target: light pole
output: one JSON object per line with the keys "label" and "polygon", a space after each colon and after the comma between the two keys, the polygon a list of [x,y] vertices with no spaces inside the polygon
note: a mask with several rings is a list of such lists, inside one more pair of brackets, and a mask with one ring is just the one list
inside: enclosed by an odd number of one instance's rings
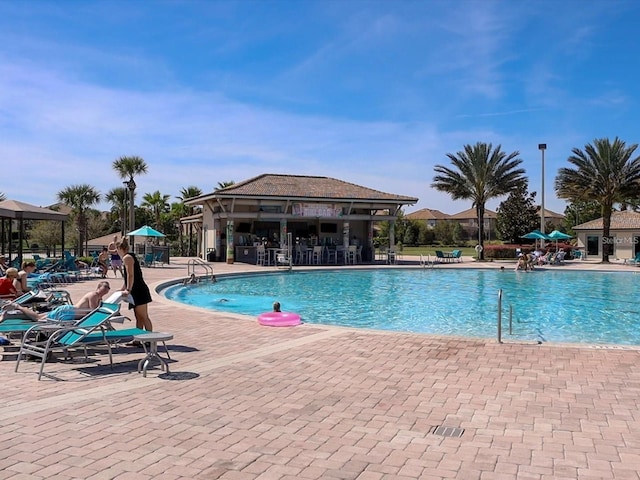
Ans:
{"label": "light pole", "polygon": [[126,234],[130,230],[128,226],[128,211],[129,199],[128,182],[124,181],[123,184],[125,188],[122,217],[122,235],[123,239]]}
{"label": "light pole", "polygon": [[541,190],[541,226],[540,230],[544,235],[545,231],[545,206],[544,201],[545,193],[544,189],[545,171],[545,151],[548,145],[544,144],[539,144],[538,147],[541,152],[542,160],[542,167]]}
{"label": "light pole", "polygon": [[[134,197],[134,193],[136,186],[136,184],[132,177],[128,182],[125,182],[127,186],[129,193],[129,231],[135,230],[135,220]],[[129,241],[133,252],[135,252],[134,245],[134,237],[130,237]]]}

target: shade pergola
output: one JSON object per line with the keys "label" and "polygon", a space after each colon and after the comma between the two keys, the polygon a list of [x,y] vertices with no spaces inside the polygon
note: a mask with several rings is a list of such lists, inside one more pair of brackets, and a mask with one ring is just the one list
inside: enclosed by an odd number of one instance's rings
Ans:
{"label": "shade pergola", "polygon": [[[0,202],[0,217],[1,221],[0,232],[0,237],[2,240],[2,253],[5,254],[5,245],[4,241],[5,235],[5,219],[13,220],[17,220],[19,224],[19,239],[17,256],[22,263],[22,247],[24,236],[24,220],[34,220],[57,221],[62,222],[62,237],[61,244],[64,245],[64,221],[68,219],[68,215],[46,208],[33,205],[15,200],[8,199]],[[12,252],[11,237],[12,230],[11,227],[11,222],[9,222],[9,247],[8,252],[10,261]]]}

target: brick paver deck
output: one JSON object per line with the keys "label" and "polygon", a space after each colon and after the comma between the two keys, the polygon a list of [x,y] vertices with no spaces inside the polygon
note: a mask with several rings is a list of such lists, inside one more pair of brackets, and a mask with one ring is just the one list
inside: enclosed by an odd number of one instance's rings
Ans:
{"label": "brick paver deck", "polygon": [[[143,350],[126,346],[114,355],[115,370],[109,370],[107,355],[96,352],[87,364],[81,359],[46,364],[47,377],[37,382],[37,363],[24,362],[15,374],[13,356],[7,354],[0,363],[2,406],[0,413],[0,478],[20,479],[388,479],[640,479],[640,375],[637,349],[517,344],[498,344],[493,339],[473,340],[306,325],[293,328],[271,328],[258,325],[256,320],[177,305],[155,295],[150,310],[155,329],[173,333],[171,370],[185,379],[163,380],[155,368],[146,379],[135,371]],[[177,259],[172,266],[143,270],[150,285],[186,275],[186,259]],[[444,437],[431,432],[440,425],[465,429],[460,438]],[[94,287],[98,279],[70,285],[73,298]],[[215,264],[217,272],[256,269],[252,266]],[[583,263],[566,268],[602,268],[597,264]]]}

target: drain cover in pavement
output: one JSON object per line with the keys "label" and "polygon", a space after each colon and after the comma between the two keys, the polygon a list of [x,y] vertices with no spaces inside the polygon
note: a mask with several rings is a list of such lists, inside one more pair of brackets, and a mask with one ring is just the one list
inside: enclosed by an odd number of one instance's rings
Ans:
{"label": "drain cover in pavement", "polygon": [[447,437],[460,438],[463,434],[465,430],[462,428],[454,427],[450,427],[442,425],[431,428],[431,433],[442,436]]}
{"label": "drain cover in pavement", "polygon": [[198,378],[199,374],[192,372],[172,372],[170,373],[163,373],[158,375],[158,378],[169,380],[188,380]]}

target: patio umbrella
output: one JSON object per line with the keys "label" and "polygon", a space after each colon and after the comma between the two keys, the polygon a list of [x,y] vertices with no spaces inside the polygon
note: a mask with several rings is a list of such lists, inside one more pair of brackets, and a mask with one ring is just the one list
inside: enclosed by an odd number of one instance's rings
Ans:
{"label": "patio umbrella", "polygon": [[564,240],[572,238],[572,236],[554,229],[548,236],[550,239],[555,240],[556,244],[556,250],[557,252],[558,244],[558,240]]}
{"label": "patio umbrella", "polygon": [[126,234],[129,236],[134,236],[157,237],[165,237],[166,235],[146,225],[140,228],[130,232]]}
{"label": "patio umbrella", "polygon": [[536,249],[537,247],[537,241],[540,240],[550,240],[550,237],[539,230],[535,230],[533,231],[528,233],[522,236],[521,238],[531,239],[535,239],[536,241]]}
{"label": "patio umbrella", "polygon": [[551,238],[547,235],[538,230],[534,230],[534,231],[528,233],[522,236],[521,238],[540,240],[550,240]]}

